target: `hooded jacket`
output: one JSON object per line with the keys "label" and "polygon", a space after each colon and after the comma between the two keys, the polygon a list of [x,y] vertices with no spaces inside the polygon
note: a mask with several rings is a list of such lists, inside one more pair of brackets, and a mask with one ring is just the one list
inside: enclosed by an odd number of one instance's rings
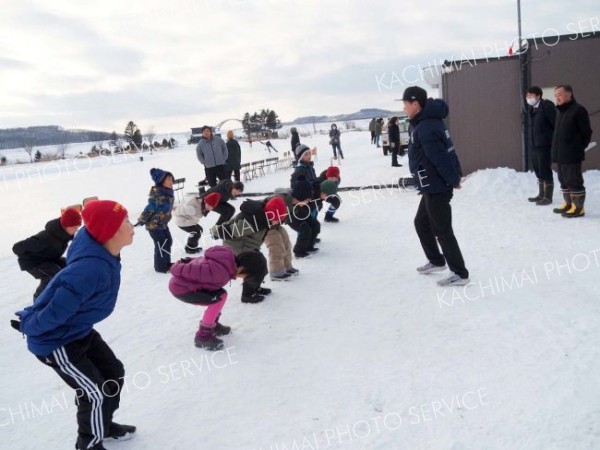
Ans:
{"label": "hooded jacket", "polygon": [[448,114],[448,106],[443,100],[429,98],[426,103],[424,108],[414,117],[410,121],[409,133],[410,137],[408,146],[409,166],[417,187],[420,191],[433,194],[450,191],[459,184],[462,173],[461,167],[448,132],[443,120]]}
{"label": "hooded jacket", "polygon": [[223,140],[217,136],[212,136],[210,140],[209,140],[202,136],[196,148],[197,158],[205,168],[213,168],[213,167],[225,165],[228,159],[228,152],[227,147]]}
{"label": "hooded jacket", "polygon": [[174,193],[173,189],[168,188],[161,186],[153,186],[149,193],[148,203],[144,210],[138,219],[139,223],[144,224],[147,230],[163,230],[168,228],[168,222],[171,220],[174,200]]}
{"label": "hooded jacket", "polygon": [[180,296],[192,292],[202,290],[213,291],[222,288],[230,281],[236,278],[237,268],[234,254],[230,248],[223,246],[213,246],[205,251],[203,257],[190,259],[192,260],[186,263],[177,261],[170,269],[171,277],[169,284],[169,289],[172,294],[176,296]]}
{"label": "hooded jacket", "polygon": [[85,337],[90,333],[94,325],[109,316],[114,309],[120,284],[121,259],[112,255],[83,228],[76,235],[67,255],[68,265],[56,275],[32,305],[16,313],[21,318],[21,332],[27,336],[28,349],[35,355],[46,356],[58,348],[71,342]]}
{"label": "hooded jacket", "polygon": [[14,244],[12,251],[17,255],[18,259],[19,267],[24,271],[33,269],[43,263],[48,262],[54,262],[62,266],[65,265],[61,259],[67,248],[68,244],[74,237],[69,235],[61,225],[59,218],[47,221],[44,230],[35,235]]}

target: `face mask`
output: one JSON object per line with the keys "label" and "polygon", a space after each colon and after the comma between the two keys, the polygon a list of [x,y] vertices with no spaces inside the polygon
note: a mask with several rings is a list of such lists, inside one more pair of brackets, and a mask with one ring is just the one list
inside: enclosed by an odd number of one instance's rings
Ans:
{"label": "face mask", "polygon": [[538,103],[538,99],[536,98],[527,98],[526,100],[529,105],[533,107],[534,106]]}

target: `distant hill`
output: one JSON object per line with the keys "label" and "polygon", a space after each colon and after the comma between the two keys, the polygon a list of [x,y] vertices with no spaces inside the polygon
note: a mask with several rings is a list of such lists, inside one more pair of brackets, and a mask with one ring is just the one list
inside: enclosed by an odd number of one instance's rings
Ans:
{"label": "distant hill", "polygon": [[405,116],[405,112],[392,111],[375,108],[365,108],[367,109],[362,109],[357,112],[348,114],[342,114],[331,116],[306,116],[297,118],[289,123],[294,124],[300,124],[340,121],[345,121],[376,118],[381,117],[386,118],[395,115],[401,117]]}
{"label": "distant hill", "polygon": [[53,125],[47,126],[37,126],[22,128],[0,129],[0,150],[7,149],[18,148],[22,147],[26,144],[36,146],[54,145],[76,143],[104,141],[111,139],[111,133],[89,130],[66,130],[59,126]]}

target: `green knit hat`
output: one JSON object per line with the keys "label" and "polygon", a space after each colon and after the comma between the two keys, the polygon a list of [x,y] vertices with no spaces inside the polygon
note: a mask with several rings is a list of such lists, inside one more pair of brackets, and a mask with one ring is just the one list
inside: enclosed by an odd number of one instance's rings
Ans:
{"label": "green knit hat", "polygon": [[321,193],[327,194],[328,196],[337,194],[338,190],[338,186],[336,182],[332,180],[326,180],[321,183],[320,186]]}

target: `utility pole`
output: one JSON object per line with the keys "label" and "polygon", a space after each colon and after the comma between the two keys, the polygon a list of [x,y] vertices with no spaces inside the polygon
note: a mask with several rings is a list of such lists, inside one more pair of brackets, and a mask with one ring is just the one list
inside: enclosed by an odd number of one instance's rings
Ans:
{"label": "utility pole", "polygon": [[521,11],[521,1],[517,0],[518,18],[518,37],[519,77],[519,103],[521,111],[521,146],[522,168],[523,172],[528,170],[528,154],[525,139],[526,111],[527,111],[524,98],[525,84],[525,73],[526,61],[524,53],[528,51],[528,46],[523,49],[522,42]]}

